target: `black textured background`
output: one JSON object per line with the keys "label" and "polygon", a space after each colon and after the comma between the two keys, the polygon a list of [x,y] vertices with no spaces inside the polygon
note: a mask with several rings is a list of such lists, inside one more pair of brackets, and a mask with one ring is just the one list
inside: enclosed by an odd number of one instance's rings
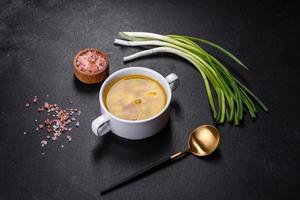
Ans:
{"label": "black textured background", "polygon": [[[76,199],[248,199],[299,199],[299,163],[300,144],[299,119],[299,16],[299,4],[285,1],[170,1],[70,1],[66,0],[40,1],[0,1],[0,177],[0,200],[21,199],[45,200]],[[247,115],[242,126],[238,127],[227,125],[219,127],[222,134],[220,150],[207,159],[200,159],[190,156],[101,198],[99,194],[100,189],[163,157],[185,148],[189,131],[199,125],[212,122],[202,79],[195,69],[188,63],[174,56],[162,55],[123,64],[122,57],[138,51],[138,49],[114,46],[113,39],[118,37],[118,31],[145,31],[166,34],[184,34],[198,36],[215,42],[236,54],[251,70],[245,71],[227,59],[224,59],[234,74],[242,79],[271,108],[269,113],[260,112],[256,121],[251,121]],[[71,61],[76,52],[87,47],[100,48],[109,54],[111,64],[110,72],[129,66],[146,66],[166,75],[173,72],[180,76],[181,84],[174,94],[173,108],[170,123],[162,132],[151,138],[141,141],[128,141],[109,134],[102,138],[98,138],[91,133],[90,122],[99,115],[98,91],[101,85],[91,86],[83,85],[73,77]],[[41,119],[39,114],[32,110],[24,108],[25,102],[37,95],[44,101],[46,93],[50,95],[49,101],[67,106],[70,98],[82,111],[80,128],[73,131],[73,144],[67,144],[63,138],[42,148],[40,143],[43,133],[36,134],[34,130],[35,119]],[[60,144],[65,144],[65,148],[60,148]],[[217,53],[220,59],[225,57]],[[22,135],[25,130],[28,134]]]}

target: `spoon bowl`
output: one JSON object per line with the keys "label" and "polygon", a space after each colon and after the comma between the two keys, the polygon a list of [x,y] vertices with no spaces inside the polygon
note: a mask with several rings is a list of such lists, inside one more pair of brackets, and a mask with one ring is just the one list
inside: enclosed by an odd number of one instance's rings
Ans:
{"label": "spoon bowl", "polygon": [[220,134],[218,130],[218,129],[213,126],[209,125],[203,125],[193,130],[189,137],[188,147],[187,151],[191,153],[196,156],[206,156],[210,154],[215,151],[219,144],[220,138]]}

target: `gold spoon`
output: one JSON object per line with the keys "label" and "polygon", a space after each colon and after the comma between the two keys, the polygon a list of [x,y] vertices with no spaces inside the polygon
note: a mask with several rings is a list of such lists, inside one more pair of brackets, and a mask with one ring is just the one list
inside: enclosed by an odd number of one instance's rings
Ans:
{"label": "gold spoon", "polygon": [[131,181],[136,178],[141,176],[161,166],[176,160],[176,158],[182,157],[188,153],[190,153],[198,157],[206,156],[214,152],[218,146],[219,144],[220,138],[220,134],[217,128],[211,125],[203,125],[198,127],[192,131],[189,137],[188,144],[188,148],[184,151],[176,153],[171,156],[161,160],[142,170],[137,172],[134,174],[128,177],[101,191],[101,195],[102,195],[119,187]]}

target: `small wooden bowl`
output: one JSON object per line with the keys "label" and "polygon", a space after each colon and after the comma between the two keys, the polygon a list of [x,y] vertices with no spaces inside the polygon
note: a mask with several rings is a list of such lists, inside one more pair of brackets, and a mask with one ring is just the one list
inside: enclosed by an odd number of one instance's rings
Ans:
{"label": "small wooden bowl", "polygon": [[[73,70],[76,77],[82,82],[86,84],[94,84],[99,83],[105,79],[108,75],[109,71],[109,60],[107,54],[102,51],[98,50],[100,49],[91,48],[87,48],[78,52],[75,56],[73,60]],[[106,61],[106,65],[99,71],[95,72],[97,73],[92,73],[81,71],[77,66],[77,60],[78,56],[87,51],[95,51],[101,55],[103,56]]]}

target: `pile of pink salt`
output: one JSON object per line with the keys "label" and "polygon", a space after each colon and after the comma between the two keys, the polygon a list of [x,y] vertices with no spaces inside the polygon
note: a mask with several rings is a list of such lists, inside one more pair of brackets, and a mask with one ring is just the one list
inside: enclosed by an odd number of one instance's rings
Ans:
{"label": "pile of pink salt", "polygon": [[103,70],[102,69],[107,65],[107,62],[104,56],[98,52],[96,51],[90,50],[80,54],[77,58],[76,62],[76,66],[80,71],[85,72],[92,73],[96,73]]}
{"label": "pile of pink salt", "polygon": [[[24,103],[26,108],[32,107],[36,105],[37,106],[36,111],[40,113],[44,112],[46,115],[44,119],[40,123],[36,118],[34,122],[39,124],[35,128],[35,132],[40,132],[44,130],[45,134],[45,138],[40,141],[42,147],[50,143],[48,141],[56,141],[59,137],[64,136],[65,140],[69,143],[71,143],[72,139],[71,133],[72,129],[71,125],[74,124],[78,129],[79,125],[79,122],[77,118],[81,115],[81,111],[76,108],[62,108],[57,104],[53,104],[48,102],[44,102],[38,106],[38,97],[36,96],[32,99],[32,103],[28,102]],[[24,136],[28,133],[24,132]],[[69,102],[72,104],[72,101]],[[62,147],[63,149],[63,144]]]}

